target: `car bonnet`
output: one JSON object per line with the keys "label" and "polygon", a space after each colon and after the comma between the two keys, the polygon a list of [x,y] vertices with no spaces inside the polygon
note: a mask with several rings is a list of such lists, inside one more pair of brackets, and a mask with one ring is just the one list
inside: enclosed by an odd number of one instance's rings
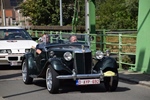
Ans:
{"label": "car bonnet", "polygon": [[38,44],[34,41],[32,40],[5,40],[7,41],[3,40],[5,41],[0,41],[0,49],[20,49],[31,48],[33,45],[34,47]]}

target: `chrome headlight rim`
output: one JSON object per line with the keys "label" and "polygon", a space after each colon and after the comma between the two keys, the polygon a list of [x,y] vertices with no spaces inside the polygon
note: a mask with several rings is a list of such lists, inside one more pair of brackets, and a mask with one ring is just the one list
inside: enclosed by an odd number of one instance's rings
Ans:
{"label": "chrome headlight rim", "polygon": [[101,51],[96,51],[96,59],[102,59],[104,57],[104,53]]}
{"label": "chrome headlight rim", "polygon": [[71,53],[69,52],[65,52],[63,56],[66,61],[68,61],[72,60],[73,57]]}

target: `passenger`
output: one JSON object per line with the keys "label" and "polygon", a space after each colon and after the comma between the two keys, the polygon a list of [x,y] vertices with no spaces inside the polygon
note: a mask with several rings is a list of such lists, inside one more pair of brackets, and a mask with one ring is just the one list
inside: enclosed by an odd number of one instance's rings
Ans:
{"label": "passenger", "polygon": [[48,34],[44,34],[42,37],[42,43],[37,44],[36,49],[36,53],[41,54],[42,50],[43,48],[44,50],[44,46],[49,44],[50,43],[50,39]]}
{"label": "passenger", "polygon": [[77,42],[77,36],[76,35],[72,35],[72,37],[71,35],[69,41],[72,43]]}

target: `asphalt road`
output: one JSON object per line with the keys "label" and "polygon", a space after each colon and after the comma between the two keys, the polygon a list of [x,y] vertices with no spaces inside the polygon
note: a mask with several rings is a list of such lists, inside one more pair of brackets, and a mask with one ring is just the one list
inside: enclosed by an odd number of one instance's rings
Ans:
{"label": "asphalt road", "polygon": [[9,68],[7,69],[0,69],[0,100],[3,98],[5,99],[3,100],[150,100],[150,94],[149,96],[150,91],[150,87],[148,87],[140,85],[134,83],[130,83],[122,80],[120,80],[117,90],[114,92],[106,92],[104,87],[103,84],[102,84],[98,86],[89,86],[79,87],[72,85],[66,84],[68,83],[62,83],[67,85],[62,85],[61,89],[59,94],[49,94],[46,88],[45,81],[44,79],[38,79],[34,80],[33,84],[29,85],[25,85],[22,81],[21,74],[21,69],[19,68]]}

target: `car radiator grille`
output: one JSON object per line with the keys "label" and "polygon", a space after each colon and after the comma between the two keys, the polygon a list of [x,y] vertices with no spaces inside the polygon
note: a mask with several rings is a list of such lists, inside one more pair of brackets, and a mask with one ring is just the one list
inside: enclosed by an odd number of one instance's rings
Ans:
{"label": "car radiator grille", "polygon": [[74,60],[75,64],[75,69],[76,69],[78,74],[87,74],[91,73],[92,63],[92,57],[91,52],[87,53],[75,53],[75,62]]}
{"label": "car radiator grille", "polygon": [[18,60],[18,57],[8,57],[8,58],[10,61],[13,60]]}

